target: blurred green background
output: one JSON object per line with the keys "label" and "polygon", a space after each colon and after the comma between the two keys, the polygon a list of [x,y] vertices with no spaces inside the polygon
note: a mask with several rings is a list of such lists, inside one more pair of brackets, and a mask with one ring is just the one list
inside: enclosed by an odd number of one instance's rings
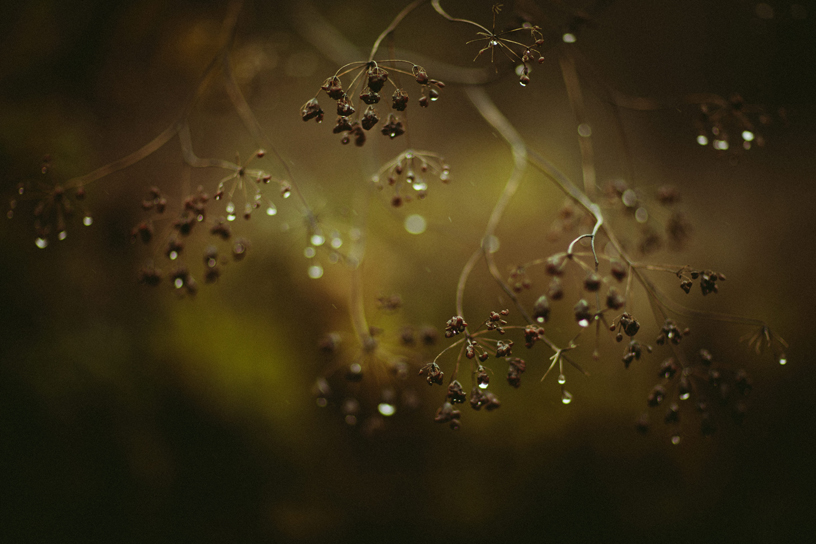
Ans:
{"label": "blurred green background", "polygon": [[[749,102],[787,108],[787,120],[764,128],[765,148],[721,157],[696,145],[690,111],[629,112],[623,115],[638,177],[644,186],[668,182],[679,186],[696,233],[690,250],[657,258],[721,270],[730,279],[700,307],[766,318],[791,343],[787,367],[749,355],[738,328],[700,329],[718,357],[748,369],[755,381],[747,421],[703,440],[692,425],[678,447],[660,425],[647,438],[634,433],[633,422],[643,409],[657,360],[625,372],[613,345],[587,378],[569,376],[575,402],[563,407],[552,379],[539,384],[541,360],[518,391],[496,384],[503,407],[490,415],[465,409],[459,433],[431,422],[442,393],[415,379],[423,404],[413,413],[398,412],[383,431],[370,436],[344,424],[338,411],[316,407],[311,386],[327,365],[316,344],[328,330],[351,331],[346,317],[348,269],[322,261],[326,273],[319,281],[307,278],[307,230],[297,205],[274,197],[281,213],[235,226],[253,242],[247,260],[227,266],[223,278],[193,298],[137,285],[137,272],[151,250],[129,242],[129,230],[145,217],[139,205],[149,186],[158,185],[176,198],[185,172],[176,140],[141,163],[87,187],[93,227],[69,223],[67,239],[39,251],[25,199],[0,229],[3,257],[0,261],[0,536],[4,542],[452,542],[480,539],[565,542],[646,541],[802,542],[814,529],[814,378],[807,317],[813,309],[814,79],[813,11],[792,2],[670,2],[623,1],[573,3],[596,15],[575,46],[621,91],[648,96],[676,96],[692,92],[741,93]],[[512,165],[507,148],[474,113],[461,90],[450,84],[439,102],[411,118],[411,144],[443,153],[452,166],[453,184],[430,186],[429,198],[394,211],[386,194],[375,195],[363,220],[360,191],[373,167],[400,152],[402,142],[371,144],[362,151],[341,147],[326,125],[303,124],[297,112],[337,66],[298,33],[299,3],[248,2],[241,12],[233,55],[237,77],[263,126],[292,167],[315,211],[330,224],[364,226],[369,234],[364,280],[371,323],[393,334],[402,323],[442,325],[453,313],[457,274],[475,247]],[[214,53],[226,7],[222,2],[137,0],[5,2],[0,9],[0,182],[6,203],[20,182],[37,178],[43,155],[53,156],[52,183],[85,173],[141,147],[173,121]],[[581,163],[555,55],[550,53],[525,90],[511,76],[487,89],[528,140],[577,180]],[[548,229],[564,198],[537,175],[529,174],[499,228],[501,270],[564,248],[547,242]],[[201,157],[246,157],[257,149],[216,81],[190,119],[194,148]],[[397,45],[425,58],[472,67],[471,30],[445,23],[425,5],[397,31]],[[316,3],[322,16],[364,52],[402,5],[364,1]],[[601,181],[620,175],[620,151],[607,109],[586,89]],[[469,283],[467,310],[476,317],[507,302],[480,266]],[[490,2],[444,2],[451,13],[490,23]],[[377,313],[374,296],[399,292],[405,304],[397,316]],[[426,217],[430,229],[420,237],[405,233],[403,219],[414,212]],[[213,185],[219,174],[193,172],[193,184]]]}

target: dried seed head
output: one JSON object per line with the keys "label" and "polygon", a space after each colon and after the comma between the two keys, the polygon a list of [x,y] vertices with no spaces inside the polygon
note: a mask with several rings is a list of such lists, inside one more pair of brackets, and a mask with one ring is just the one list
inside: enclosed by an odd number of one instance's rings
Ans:
{"label": "dried seed head", "polygon": [[345,94],[343,90],[341,82],[339,78],[335,76],[327,78],[321,88],[323,90],[329,95],[329,97],[335,100],[338,100],[344,96]]}
{"label": "dried seed head", "polygon": [[369,130],[379,121],[379,117],[375,108],[371,105],[366,108],[365,112],[361,121],[361,125],[364,130]]}
{"label": "dried seed head", "polygon": [[308,121],[314,118],[318,123],[322,122],[324,117],[324,113],[315,97],[304,104],[301,110],[301,116],[304,121]]}
{"label": "dried seed head", "polygon": [[624,264],[617,260],[612,260],[610,264],[610,272],[615,279],[619,282],[623,281],[626,278],[627,272],[626,268]]}
{"label": "dried seed head", "polygon": [[388,71],[377,66],[371,66],[368,71],[368,87],[376,93],[380,92],[385,83],[388,79]]}
{"label": "dried seed head", "polygon": [[406,109],[409,98],[407,92],[401,89],[397,89],[392,96],[392,108],[398,111],[403,111]]}
{"label": "dried seed head", "polygon": [[550,305],[547,296],[543,295],[538,298],[533,307],[533,318],[539,323],[545,323],[549,319],[550,311]]}
{"label": "dried seed head", "polygon": [[625,298],[613,287],[611,287],[608,292],[606,298],[606,303],[607,307],[613,310],[618,310],[624,307],[625,303]]}
{"label": "dried seed head", "polygon": [[581,327],[588,327],[593,317],[590,309],[589,305],[586,300],[582,299],[574,306],[574,313],[575,319]]}

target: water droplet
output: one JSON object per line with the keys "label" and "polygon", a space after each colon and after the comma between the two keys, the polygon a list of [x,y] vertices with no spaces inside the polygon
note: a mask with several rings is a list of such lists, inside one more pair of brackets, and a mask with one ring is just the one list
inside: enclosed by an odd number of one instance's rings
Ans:
{"label": "water droplet", "polygon": [[781,365],[786,365],[787,361],[786,357],[783,353],[778,359],[778,363]]}
{"label": "water droplet", "polygon": [[413,152],[409,151],[408,151],[404,153],[404,157],[409,160],[413,158]]}
{"label": "water droplet", "polygon": [[84,226],[90,226],[93,224],[93,220],[92,216],[88,215],[85,215],[82,221]]}
{"label": "water droplet", "polygon": [[713,145],[714,148],[720,150],[728,150],[729,148],[729,142],[725,140],[721,140],[717,139],[719,140],[714,140]]}
{"label": "water droplet", "polygon": [[744,130],[742,133],[742,139],[748,142],[755,140],[755,136],[754,133],[748,130]]}
{"label": "water droplet", "polygon": [[316,246],[320,246],[324,244],[325,242],[325,238],[323,235],[319,234],[313,234],[310,240],[312,245]]}
{"label": "water droplet", "polygon": [[571,33],[567,33],[563,34],[562,38],[563,42],[568,43],[575,43],[577,39],[575,35]]}
{"label": "water droplet", "polygon": [[227,203],[225,210],[227,214],[233,214],[235,210],[235,206],[233,202],[228,202],[230,203]]}
{"label": "water droplet", "polygon": [[427,189],[427,185],[424,181],[418,180],[420,181],[415,181],[412,185],[415,191],[422,191]]}
{"label": "water droplet", "polygon": [[558,383],[563,385],[564,383],[565,385],[566,380],[565,376],[562,374],[561,373],[558,377]]}
{"label": "water droplet", "polygon": [[236,215],[234,214],[228,214],[227,216],[227,220],[231,222],[235,220],[236,219]]}
{"label": "water droplet", "polygon": [[586,123],[583,123],[578,126],[578,131],[579,135],[583,137],[587,137],[591,136],[592,132],[590,125]]}
{"label": "water droplet", "polygon": [[355,415],[349,414],[347,415],[346,415],[344,419],[345,423],[351,426],[352,426],[356,425],[357,421],[357,417]]}
{"label": "water droplet", "polygon": [[382,415],[387,417],[393,415],[396,411],[395,406],[391,404],[383,402],[378,405],[378,410]]}
{"label": "water droplet", "polygon": [[181,288],[184,286],[184,280],[181,278],[176,278],[174,281],[174,286],[176,289],[180,289]]}
{"label": "water droplet", "polygon": [[499,45],[499,42],[496,40],[491,40],[490,43],[491,46],[495,46],[494,47]]}
{"label": "water droplet", "polygon": [[66,230],[62,230],[58,232],[58,239],[61,240],[65,240],[67,237],[67,232]]}
{"label": "water droplet", "polygon": [[331,247],[335,249],[339,249],[342,245],[343,243],[342,239],[338,237],[333,237],[335,238],[332,238],[330,243]]}
{"label": "water droplet", "polygon": [[747,150],[751,149],[752,145],[751,142],[747,141],[743,141],[743,145],[742,145],[745,150]]}
{"label": "water droplet", "polygon": [[282,197],[285,199],[290,197],[291,195],[291,191],[289,188],[285,188],[287,189],[282,190]]}
{"label": "water droplet", "polygon": [[214,268],[217,264],[217,263],[216,259],[212,258],[208,258],[205,264],[209,268]]}
{"label": "water droplet", "polygon": [[14,214],[13,210],[9,209],[6,214],[8,219],[12,219],[14,215]]}
{"label": "water droplet", "polygon": [[680,444],[681,441],[681,437],[679,435],[675,435],[671,437],[671,442],[673,445],[677,445]]}
{"label": "water droplet", "polygon": [[273,216],[277,214],[277,210],[275,206],[273,205],[271,205],[267,208],[266,213],[269,216]]}
{"label": "water droplet", "polygon": [[47,238],[39,237],[35,239],[35,244],[38,248],[43,249],[44,249],[48,246],[48,242]]}
{"label": "water droplet", "polygon": [[622,195],[621,199],[624,205],[628,207],[634,207],[637,203],[638,199],[637,194],[634,190],[630,189],[626,189]]}
{"label": "water droplet", "polygon": [[177,259],[179,255],[177,251],[173,250],[175,251],[171,251],[168,255],[168,258],[171,260],[175,260]]}
{"label": "water droplet", "polygon": [[18,193],[19,195],[23,195],[24,193],[24,188],[21,184],[18,188]]}
{"label": "water droplet", "polygon": [[583,328],[584,328],[588,327],[590,323],[589,320],[585,319],[582,319],[578,321],[578,325]]}
{"label": "water droplet", "polygon": [[645,207],[641,207],[636,210],[635,215],[636,221],[640,223],[644,223],[647,222],[649,214]]}
{"label": "water droplet", "polygon": [[489,385],[489,383],[485,383],[483,382],[484,383],[479,383],[478,386],[481,389],[486,389]]}
{"label": "water droplet", "polygon": [[519,84],[523,87],[527,87],[525,86],[527,85],[524,80],[519,80]]}
{"label": "water droplet", "polygon": [[404,226],[406,231],[412,234],[422,234],[428,228],[428,224],[424,217],[418,214],[410,215],[405,218]]}
{"label": "water droplet", "polygon": [[572,394],[565,390],[562,390],[561,399],[562,403],[566,405],[571,403],[572,399]]}
{"label": "water droplet", "polygon": [[708,138],[704,135],[698,135],[696,139],[697,143],[702,146],[706,146],[708,143]]}
{"label": "water droplet", "polygon": [[323,276],[324,271],[322,267],[318,264],[308,267],[308,276],[313,279],[318,279]]}
{"label": "water droplet", "polygon": [[314,247],[309,246],[304,249],[304,256],[307,258],[311,258],[315,257],[316,253],[316,251]]}
{"label": "water droplet", "polygon": [[679,395],[679,399],[683,400],[687,400],[690,396],[690,392],[684,392]]}
{"label": "water droplet", "polygon": [[450,174],[449,170],[444,170],[439,174],[439,179],[444,182],[444,181],[448,181],[450,178]]}
{"label": "water droplet", "polygon": [[322,408],[327,406],[328,402],[326,398],[322,397],[318,397],[316,400],[317,407],[318,406]]}

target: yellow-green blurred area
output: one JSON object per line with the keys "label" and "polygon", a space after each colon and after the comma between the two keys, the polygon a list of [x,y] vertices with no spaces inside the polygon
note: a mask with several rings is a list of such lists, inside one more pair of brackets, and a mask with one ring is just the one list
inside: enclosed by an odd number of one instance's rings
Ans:
{"label": "yellow-green blurred area", "polygon": [[[333,364],[317,347],[326,332],[342,334],[342,365],[357,352],[348,315],[351,269],[320,252],[313,260],[304,256],[311,234],[298,197],[283,198],[273,182],[264,194],[278,207],[274,217],[257,210],[248,222],[239,216],[232,229],[251,243],[245,260],[226,259],[220,279],[210,286],[200,277],[207,236],[190,235],[188,265],[201,284],[197,296],[180,296],[167,278],[155,289],[138,284],[138,270],[149,260],[169,271],[161,244],[170,221],[156,221],[156,241],[131,243],[130,230],[151,215],[140,207],[152,185],[162,189],[176,215],[180,200],[201,184],[211,195],[224,172],[185,167],[177,137],[137,164],[88,185],[84,202],[94,223],[83,227],[80,209],[67,221],[65,238],[38,249],[32,210],[45,189],[130,154],[176,121],[217,49],[228,4],[214,1],[29,1],[0,6],[0,184],[4,214],[14,198],[13,217],[0,226],[0,540],[7,542],[546,542],[799,542],[814,532],[814,381],[810,317],[813,309],[814,191],[814,25],[816,10],[800,1],[506,1],[496,26],[513,23],[513,8],[548,21],[544,63],[532,65],[531,84],[523,88],[498,50],[494,70],[482,41],[468,45],[476,29],[443,20],[426,4],[407,17],[394,34],[394,48],[435,75],[456,66],[489,78],[485,89],[530,145],[577,182],[582,178],[579,140],[560,70],[557,37],[576,8],[591,16],[573,45],[596,69],[590,74],[579,64],[599,183],[624,177],[645,194],[666,183],[681,189],[683,210],[695,229],[690,245],[681,252],[662,251],[642,259],[715,270],[728,276],[717,295],[683,294],[671,273],[651,276],[674,298],[697,309],[763,318],[790,343],[787,366],[776,365],[770,352],[756,357],[739,338],[751,329],[692,319],[690,345],[708,348],[727,369],[746,368],[754,384],[742,426],[720,417],[716,434],[702,438],[695,409],[684,406],[680,445],[656,408],[649,436],[634,432],[665,350],[623,367],[620,346],[602,332],[599,361],[592,360],[593,333],[584,332],[574,356],[590,376],[565,368],[572,403],[563,405],[555,374],[540,383],[551,353],[542,344],[527,352],[519,335],[513,352],[529,362],[518,391],[505,383],[506,363],[487,362],[502,408],[489,414],[463,405],[460,431],[432,422],[445,390],[428,386],[412,366],[403,388],[418,392],[418,408],[397,410],[376,433],[345,424],[336,399],[323,409],[315,403],[313,384]],[[362,282],[369,325],[382,328],[383,345],[397,337],[403,325],[442,327],[455,312],[456,280],[479,241],[514,164],[507,144],[477,114],[460,85],[450,83],[428,109],[417,107],[418,86],[409,80],[408,135],[390,141],[373,130],[365,147],[343,146],[332,132],[334,105],[320,93],[327,121],[303,123],[299,109],[350,54],[364,61],[374,40],[404,5],[400,2],[248,2],[241,8],[231,55],[236,80],[274,148],[251,164],[283,176],[276,152],[286,161],[313,213],[351,247],[351,228],[365,235]],[[773,123],[758,127],[766,146],[725,154],[697,144],[694,107],[622,112],[625,143],[605,98],[589,81],[592,74],[626,94],[668,99],[699,92],[742,95],[747,104],[763,104]],[[500,272],[565,249],[577,230],[552,241],[549,235],[565,196],[543,176],[530,168],[496,231]],[[216,70],[188,119],[194,152],[200,157],[245,161],[259,149],[225,92],[223,74]],[[442,154],[451,167],[451,184],[430,181],[427,198],[392,208],[390,190],[368,191],[371,174],[406,148],[406,137],[412,147]],[[464,311],[472,325],[511,304],[480,261],[467,283]],[[565,344],[577,331],[569,312],[579,294],[574,280],[546,332]],[[491,2],[442,1],[449,13],[492,27]],[[659,331],[644,292],[633,297],[646,343]],[[518,295],[528,309],[549,282],[540,267],[532,272],[533,288]],[[638,224],[609,212],[621,237],[635,242]],[[404,304],[396,314],[377,310],[376,297],[399,294]],[[362,383],[357,395],[370,411],[381,390]],[[428,223],[423,234],[407,233],[404,220],[415,213]],[[449,377],[456,356],[453,351],[439,361]],[[40,174],[44,155],[51,155],[51,172]],[[325,271],[317,280],[307,274],[316,263]],[[425,360],[452,342],[441,339]],[[468,368],[459,377],[469,391]],[[523,323],[511,308],[510,323]]]}

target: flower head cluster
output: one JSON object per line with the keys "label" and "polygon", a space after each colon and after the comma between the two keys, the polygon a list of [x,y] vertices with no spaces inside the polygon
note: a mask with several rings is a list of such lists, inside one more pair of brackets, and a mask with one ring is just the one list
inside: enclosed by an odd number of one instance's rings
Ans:
{"label": "flower head cluster", "polygon": [[[735,93],[726,99],[718,96],[708,97],[707,101],[701,104],[695,123],[697,130],[697,143],[702,146],[710,146],[718,152],[735,152],[741,150],[749,150],[755,145],[761,147],[765,144],[764,138],[758,133],[756,125],[771,125],[771,117],[762,106],[746,103],[743,97]],[[783,109],[779,115],[784,118],[785,113]],[[741,142],[738,147],[733,144]]]}
{"label": "flower head cluster", "polygon": [[[439,91],[445,86],[443,82],[429,78],[425,69],[411,62],[402,60],[372,61],[352,62],[341,68],[332,76],[326,79],[321,88],[336,104],[337,119],[333,130],[334,134],[344,134],[340,143],[347,144],[353,141],[357,147],[364,146],[369,131],[382,121],[380,132],[392,139],[405,133],[405,126],[399,116],[392,112],[404,112],[409,102],[409,93],[396,82],[391,74],[401,74],[414,79],[421,89],[418,102],[421,107],[427,107],[429,103],[438,99],[440,95]],[[324,118],[324,112],[316,96],[304,104],[301,109],[301,116],[304,121],[314,120],[320,124]],[[384,98],[384,89],[387,84],[394,88],[390,96],[391,112],[382,115],[378,109],[380,101]],[[345,89],[341,78],[352,73],[351,80]],[[384,63],[390,63],[389,71],[382,67]],[[398,67],[401,65],[410,65],[410,70]]]}
{"label": "flower head cluster", "polygon": [[[670,357],[663,361],[658,371],[658,376],[661,381],[653,387],[647,398],[647,405],[653,409],[668,405],[662,420],[672,429],[671,443],[679,444],[681,440],[681,423],[688,418],[693,420],[695,412],[698,419],[699,431],[705,436],[716,432],[719,408],[730,412],[735,423],[742,423],[746,413],[745,397],[749,394],[752,388],[751,381],[746,372],[741,369],[734,371],[726,370],[716,363],[711,353],[705,349],[701,349],[693,360],[684,364],[674,357]],[[638,420],[637,427],[642,433],[649,430],[649,415],[645,414]],[[681,415],[685,411],[691,415]]]}
{"label": "flower head cluster", "polygon": [[409,149],[401,153],[382,167],[372,180],[381,190],[387,185],[393,188],[393,194],[391,198],[392,206],[397,207],[416,198],[423,199],[427,194],[429,178],[436,178],[446,185],[450,181],[450,167],[445,161],[443,157],[433,152]]}
{"label": "flower head cluster", "polygon": [[[16,193],[9,201],[9,206],[6,216],[11,220],[20,210],[19,206],[22,201],[36,200],[32,212],[34,218],[35,244],[39,249],[45,249],[49,245],[52,235],[56,232],[56,238],[61,241],[67,239],[67,228],[69,220],[79,211],[82,215],[82,222],[84,226],[92,226],[93,218],[84,204],[85,196],[85,190],[82,185],[74,186],[44,181],[38,178],[33,184],[19,183],[16,188]],[[51,156],[46,156],[42,161],[41,173],[45,176],[51,175]]]}
{"label": "flower head cluster", "polygon": [[[170,202],[158,187],[151,187],[142,202],[142,209],[153,213],[150,217],[142,221],[131,230],[131,240],[148,245],[159,239],[158,251],[169,263],[170,269],[167,275],[176,291],[194,295],[198,290],[198,282],[186,263],[185,255],[198,253],[204,266],[201,275],[206,283],[217,282],[225,265],[231,260],[237,262],[243,260],[249,248],[249,242],[244,238],[234,238],[228,220],[222,216],[208,221],[208,208],[212,203],[212,199],[201,187],[182,201],[175,218],[168,216],[166,212]],[[145,285],[156,286],[160,284],[165,273],[150,260],[139,272],[139,282]],[[210,239],[203,244],[195,243],[188,247],[192,234],[200,232]],[[160,228],[157,235],[157,224]]]}

